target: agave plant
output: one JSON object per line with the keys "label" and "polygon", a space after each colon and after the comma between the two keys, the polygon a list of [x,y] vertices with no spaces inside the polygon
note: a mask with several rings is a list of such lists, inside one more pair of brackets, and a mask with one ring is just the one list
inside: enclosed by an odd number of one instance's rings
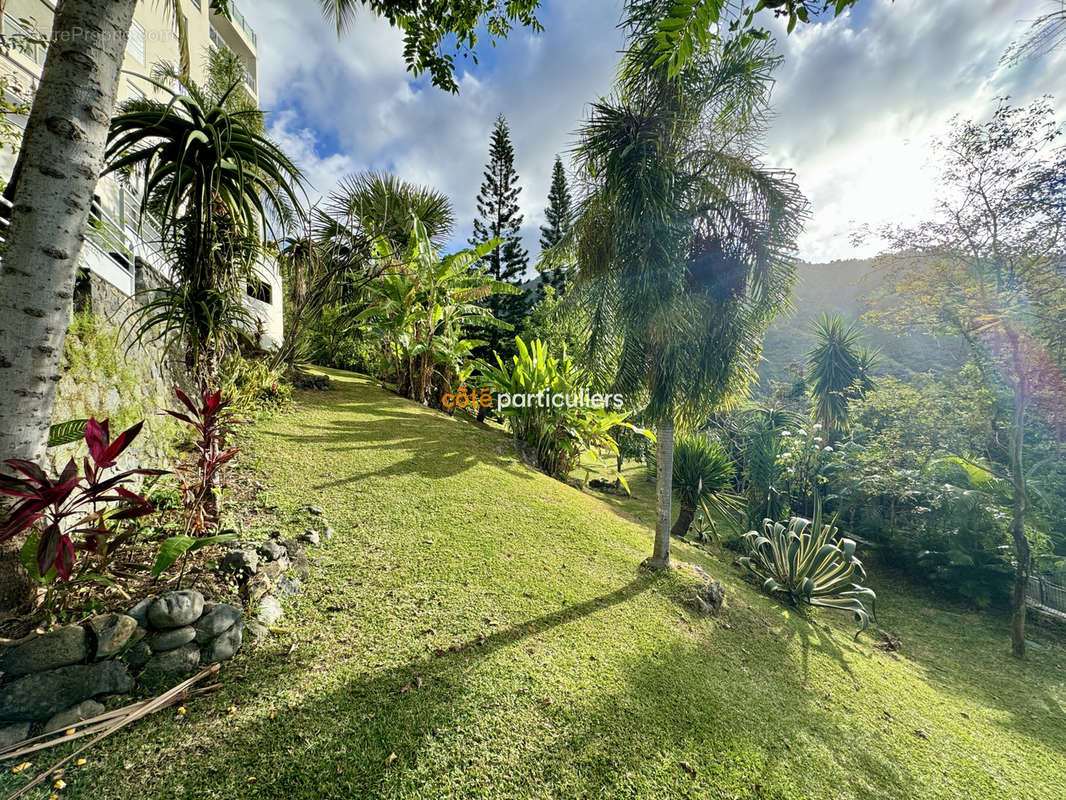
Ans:
{"label": "agave plant", "polygon": [[763,532],[750,531],[743,536],[750,554],[738,560],[741,564],[764,580],[763,589],[770,593],[786,593],[793,603],[851,611],[861,627],[856,636],[868,627],[870,615],[859,598],[869,598],[872,610],[877,597],[872,590],[857,583],[855,578],[865,580],[866,574],[861,561],[854,557],[856,544],[852,539],[837,537],[837,526],[822,523],[820,509],[816,507],[815,521],[793,517],[787,525],[768,519],[764,521]]}

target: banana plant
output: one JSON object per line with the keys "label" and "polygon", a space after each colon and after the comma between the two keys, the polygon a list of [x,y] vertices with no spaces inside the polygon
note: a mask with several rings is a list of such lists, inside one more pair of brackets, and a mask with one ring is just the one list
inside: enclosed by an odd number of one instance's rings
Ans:
{"label": "banana plant", "polygon": [[763,532],[750,531],[743,536],[750,554],[739,559],[740,564],[762,579],[764,592],[786,594],[794,604],[805,604],[851,612],[861,626],[855,638],[868,627],[870,616],[860,598],[869,599],[872,610],[877,597],[872,590],[857,583],[856,579],[865,580],[866,574],[861,561],[855,557],[856,543],[851,539],[839,536],[836,525],[822,523],[820,504],[816,504],[814,520],[792,517],[787,525],[768,519],[764,520]]}

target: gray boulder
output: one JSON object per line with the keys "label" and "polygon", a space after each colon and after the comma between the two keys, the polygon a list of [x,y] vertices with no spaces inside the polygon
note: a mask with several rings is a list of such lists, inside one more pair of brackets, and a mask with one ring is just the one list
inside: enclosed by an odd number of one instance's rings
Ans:
{"label": "gray boulder", "polygon": [[0,749],[4,749],[28,739],[31,725],[28,723],[19,723],[8,726],[0,727]]}
{"label": "gray boulder", "polygon": [[279,598],[289,597],[301,594],[303,590],[300,581],[287,575],[281,575],[275,583],[274,592]]}
{"label": "gray boulder", "polygon": [[136,670],[140,669],[146,665],[152,656],[152,651],[147,641],[141,640],[135,644],[125,655],[125,660],[127,664],[131,669]]}
{"label": "gray boulder", "polygon": [[204,664],[210,664],[220,662],[232,658],[239,650],[242,642],[243,622],[239,620],[236,623],[202,647],[200,661]]}
{"label": "gray boulder", "polygon": [[285,548],[288,556],[291,561],[294,561],[304,554],[304,545],[294,539],[285,539],[280,542]]}
{"label": "gray boulder", "polygon": [[127,615],[136,620],[139,627],[148,628],[148,610],[155,601],[155,597],[149,597],[142,600],[127,612]]}
{"label": "gray boulder", "polygon": [[316,546],[320,544],[320,535],[316,530],[308,529],[300,536],[300,541]]}
{"label": "gray boulder", "polygon": [[0,658],[0,672],[10,676],[41,672],[87,660],[89,653],[89,637],[87,631],[80,626],[71,625],[32,638],[7,650]]}
{"label": "gray boulder", "polygon": [[112,657],[129,644],[138,631],[138,624],[136,618],[123,614],[114,613],[97,616],[88,621],[89,628],[94,632],[96,639],[95,659],[99,660]]}
{"label": "gray boulder", "polygon": [[226,604],[218,604],[212,606],[200,619],[194,626],[196,633],[195,640],[201,644],[212,640],[231,628],[241,620],[242,614],[240,609],[232,605]]}
{"label": "gray boulder", "polygon": [[270,633],[268,627],[258,620],[252,619],[245,624],[245,628],[253,639],[254,643],[258,643],[269,637]]}
{"label": "gray boulder", "polygon": [[259,555],[254,549],[237,549],[229,551],[223,558],[220,564],[221,571],[234,573],[242,577],[247,577],[253,574],[258,570],[260,561]]}
{"label": "gray boulder", "polygon": [[148,610],[148,620],[152,626],[158,629],[164,629],[175,628],[189,625],[199,619],[203,611],[204,599],[200,592],[193,590],[167,592],[156,600]]}
{"label": "gray boulder", "polygon": [[258,554],[267,561],[277,561],[283,556],[287,555],[286,550],[284,546],[275,541],[267,541],[260,544],[258,548]]}
{"label": "gray boulder", "polygon": [[311,514],[315,516],[321,516],[324,514],[324,510],[320,506],[312,505],[307,506],[307,511]]}
{"label": "gray boulder", "polygon": [[170,629],[159,633],[150,638],[149,645],[153,653],[160,653],[176,649],[196,639],[197,631],[193,626],[184,626],[179,628]]}
{"label": "gray boulder", "polygon": [[172,676],[186,674],[196,669],[200,663],[200,651],[196,644],[190,643],[176,649],[153,655],[146,665],[142,676],[144,680],[150,683],[162,680]]}
{"label": "gray boulder", "polygon": [[334,536],[335,532],[333,528],[329,526],[327,526],[324,531],[323,534],[326,540],[331,540]]}
{"label": "gray boulder", "polygon": [[252,576],[247,582],[244,587],[244,592],[250,603],[255,603],[272,590],[273,586],[272,580],[263,572],[259,572]]}
{"label": "gray boulder", "polygon": [[278,599],[272,595],[268,594],[261,598],[256,616],[257,620],[268,627],[274,625],[283,614],[283,609]]}
{"label": "gray boulder", "polygon": [[133,685],[125,665],[120,661],[108,660],[85,665],[64,666],[54,670],[24,676],[0,688],[0,720],[21,721],[44,720],[87,699],[103,694],[121,694],[129,692]]}
{"label": "gray boulder", "polygon": [[65,730],[74,727],[80,723],[104,713],[106,709],[104,705],[94,700],[86,700],[67,710],[60,712],[49,719],[45,724],[43,732],[47,733],[52,731]]}

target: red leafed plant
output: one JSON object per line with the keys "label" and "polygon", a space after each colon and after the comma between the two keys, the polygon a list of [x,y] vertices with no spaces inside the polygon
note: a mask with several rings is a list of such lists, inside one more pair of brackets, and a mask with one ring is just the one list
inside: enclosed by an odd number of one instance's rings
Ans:
{"label": "red leafed plant", "polygon": [[57,576],[66,581],[71,579],[77,550],[102,553],[108,550],[115,523],[145,516],[155,509],[145,498],[126,488],[136,475],[161,475],[163,470],[137,469],[108,475],[118,459],[141,431],[142,421],[111,439],[107,420],[99,422],[91,418],[85,426],[84,440],[90,455],[82,460],[82,469],[72,457],[58,477],[50,476],[34,462],[13,458],[4,462],[14,475],[0,474],[0,492],[17,499],[8,517],[0,526],[0,542],[34,529],[39,533],[36,551],[36,565],[40,575],[45,577],[54,566]]}
{"label": "red leafed plant", "polygon": [[190,449],[195,457],[192,467],[178,467],[188,534],[201,534],[218,521],[218,500],[216,491],[221,467],[237,455],[240,449],[225,447],[227,439],[232,432],[235,422],[228,400],[223,398],[221,392],[205,389],[198,405],[179,389],[175,387],[175,394],[187,411],[167,410],[167,414],[188,424],[193,430],[194,436]]}

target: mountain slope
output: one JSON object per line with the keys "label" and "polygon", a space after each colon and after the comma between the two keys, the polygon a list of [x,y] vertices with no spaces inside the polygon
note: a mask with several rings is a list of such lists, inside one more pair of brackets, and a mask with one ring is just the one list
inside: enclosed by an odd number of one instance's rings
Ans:
{"label": "mountain slope", "polygon": [[[636,566],[651,550],[651,531],[625,516],[625,501],[610,505],[522,466],[505,435],[395,398],[362,379],[335,373],[335,391],[299,394],[297,408],[255,429],[245,461],[256,467],[289,526],[298,532],[305,504],[323,505],[336,532],[276,638],[225,667],[219,694],[188,703],[188,715],[156,714],[93,750],[87,765],[67,770],[65,797],[268,798],[891,798],[1054,797],[1066,772],[1065,648],[1034,630],[1044,647],[1021,665],[1007,655],[1006,622],[935,605],[873,576],[881,624],[902,637],[902,653],[882,653],[868,635],[854,643],[851,619],[833,614],[798,615],[761,594],[725,562],[681,544],[679,558],[704,565],[727,589],[726,609],[719,618],[698,617],[684,601],[688,574],[655,578],[640,574]],[[25,778],[5,773],[0,788],[16,787]],[[642,503],[653,488],[639,483],[633,487]]]}

